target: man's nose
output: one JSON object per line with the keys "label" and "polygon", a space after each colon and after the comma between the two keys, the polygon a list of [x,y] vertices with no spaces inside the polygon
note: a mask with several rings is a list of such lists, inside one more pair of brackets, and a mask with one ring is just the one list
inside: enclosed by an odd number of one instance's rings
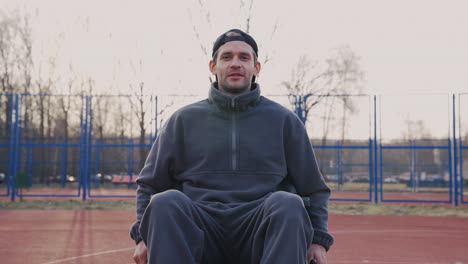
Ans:
{"label": "man's nose", "polygon": [[231,61],[230,67],[236,68],[240,67],[241,63],[240,65],[240,59],[238,57],[234,57]]}

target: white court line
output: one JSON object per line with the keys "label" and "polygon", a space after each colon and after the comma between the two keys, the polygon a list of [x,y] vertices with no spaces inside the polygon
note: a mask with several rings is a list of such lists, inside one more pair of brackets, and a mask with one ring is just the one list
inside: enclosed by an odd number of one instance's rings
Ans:
{"label": "white court line", "polygon": [[[334,261],[334,263],[351,264],[356,264],[360,263],[365,264],[464,264],[464,262],[454,261],[456,262],[443,262],[445,263],[437,262],[429,262],[425,261],[419,262],[415,262],[414,260],[410,261],[392,261],[372,260],[343,260],[339,261]],[[71,257],[59,260],[43,263],[41,264],[52,264],[64,262],[89,257],[108,254],[113,253],[134,250],[134,246],[133,247],[127,248],[112,250],[103,251],[90,254],[87,254],[79,256]]]}
{"label": "white court line", "polygon": [[412,261],[389,261],[369,260],[362,260],[358,261],[354,260],[346,260],[342,261],[335,261],[332,263],[340,263],[347,264],[345,263],[356,264],[360,263],[367,264],[464,264],[464,262],[454,261],[456,262],[434,262],[420,261],[422,262],[416,261],[418,262]]}
{"label": "white court line", "polygon": [[332,233],[421,233],[434,234],[443,233],[441,234],[451,233],[463,235],[466,235],[467,232],[464,230],[445,230],[423,229],[418,230],[410,229],[385,229],[365,230],[361,230],[355,229],[357,230],[340,230],[332,231]]}
{"label": "white court line", "polygon": [[103,251],[90,254],[86,254],[84,255],[67,258],[44,263],[42,264],[51,264],[64,262],[78,259],[95,256],[113,253],[120,252],[128,251],[133,250],[136,248],[134,247],[129,247],[131,248],[127,248],[112,250]]}

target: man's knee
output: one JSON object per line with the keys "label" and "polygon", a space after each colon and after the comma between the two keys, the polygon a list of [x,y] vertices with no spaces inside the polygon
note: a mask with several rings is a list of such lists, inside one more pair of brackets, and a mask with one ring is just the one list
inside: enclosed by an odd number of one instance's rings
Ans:
{"label": "man's knee", "polygon": [[302,213],[306,212],[302,198],[295,194],[283,191],[277,191],[270,195],[267,199],[265,204],[268,208],[274,215],[279,217],[286,218],[290,217],[292,218],[296,218]]}
{"label": "man's knee", "polygon": [[153,210],[163,213],[169,213],[181,208],[186,208],[191,201],[186,195],[181,192],[177,190],[169,190],[153,195],[148,206]]}

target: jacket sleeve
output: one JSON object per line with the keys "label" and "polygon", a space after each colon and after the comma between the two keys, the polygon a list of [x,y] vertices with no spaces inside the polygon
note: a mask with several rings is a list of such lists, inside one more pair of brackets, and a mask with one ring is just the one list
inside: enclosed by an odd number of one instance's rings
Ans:
{"label": "jacket sleeve", "polygon": [[287,164],[288,176],[295,188],[299,196],[309,198],[309,205],[306,206],[314,231],[314,235],[312,243],[323,245],[328,251],[335,239],[328,233],[328,202],[331,192],[319,170],[318,164],[311,144],[305,128],[302,122],[298,119],[296,115],[290,116],[285,125],[285,155]]}
{"label": "jacket sleeve", "polygon": [[178,156],[182,153],[183,143],[183,137],[180,137],[183,133],[181,122],[178,122],[177,118],[173,116],[168,121],[162,129],[154,143],[136,182],[138,186],[137,190],[136,205],[136,220],[132,226],[130,232],[130,236],[138,244],[142,239],[138,229],[143,215],[149,203],[151,196],[160,192],[175,188],[176,184],[174,177],[176,171]]}

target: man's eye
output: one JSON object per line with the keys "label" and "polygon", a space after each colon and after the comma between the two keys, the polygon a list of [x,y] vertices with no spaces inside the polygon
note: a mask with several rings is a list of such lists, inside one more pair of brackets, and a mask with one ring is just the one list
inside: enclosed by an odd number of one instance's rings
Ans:
{"label": "man's eye", "polygon": [[224,55],[220,58],[225,59],[229,59],[232,57],[228,55]]}
{"label": "man's eye", "polygon": [[240,57],[241,59],[242,60],[246,61],[249,60],[249,57],[247,56],[242,56]]}

